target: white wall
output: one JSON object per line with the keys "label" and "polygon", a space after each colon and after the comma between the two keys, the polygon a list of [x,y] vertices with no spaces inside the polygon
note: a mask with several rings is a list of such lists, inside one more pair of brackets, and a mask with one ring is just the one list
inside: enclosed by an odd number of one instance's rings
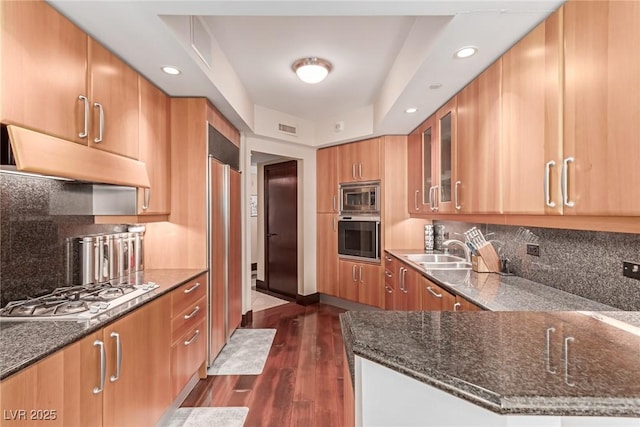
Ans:
{"label": "white wall", "polygon": [[[298,294],[307,295],[317,292],[316,281],[316,158],[315,149],[299,145],[252,136],[248,136],[244,138],[242,154],[243,170],[250,171],[251,157],[251,151],[255,151],[273,154],[298,160],[298,244]],[[251,233],[245,233],[245,258],[250,260]],[[250,194],[251,186],[251,180],[249,174],[243,174],[243,185],[245,189],[245,194]],[[260,229],[258,225],[257,242],[258,247],[259,279],[260,277],[260,256],[261,236]],[[244,222],[245,230],[251,230],[251,219],[245,211]],[[258,200],[259,210],[261,205],[260,194],[261,180],[259,167],[258,172]],[[244,264],[246,277],[250,277],[250,262]],[[250,290],[250,279],[246,285]],[[250,310],[250,298],[249,305],[246,310]]]}
{"label": "white wall", "polygon": [[[249,259],[251,264],[257,263],[258,257],[258,248],[257,244],[258,242],[257,238],[258,234],[258,217],[250,217],[250,232],[251,246],[250,257]],[[249,196],[253,196],[258,194],[257,175],[257,168],[251,167],[249,176],[250,180],[250,187]]]}

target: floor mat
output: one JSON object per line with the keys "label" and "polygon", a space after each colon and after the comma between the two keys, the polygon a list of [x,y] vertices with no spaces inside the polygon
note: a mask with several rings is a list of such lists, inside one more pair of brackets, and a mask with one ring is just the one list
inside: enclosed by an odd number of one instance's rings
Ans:
{"label": "floor mat", "polygon": [[170,420],[166,425],[168,427],[242,427],[248,414],[249,408],[245,407],[202,407],[200,408],[178,408]]}
{"label": "floor mat", "polygon": [[257,375],[261,374],[266,360],[276,333],[276,329],[237,329],[231,337],[229,342],[223,349],[207,372],[208,375]]}

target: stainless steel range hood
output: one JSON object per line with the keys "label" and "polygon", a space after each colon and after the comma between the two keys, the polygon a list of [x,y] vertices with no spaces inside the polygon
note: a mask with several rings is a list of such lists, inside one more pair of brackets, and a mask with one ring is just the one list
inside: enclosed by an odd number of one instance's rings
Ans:
{"label": "stainless steel range hood", "polygon": [[37,132],[12,125],[6,125],[6,136],[3,128],[2,149],[2,167],[13,171],[94,183],[146,188],[150,187],[146,166],[143,162]]}

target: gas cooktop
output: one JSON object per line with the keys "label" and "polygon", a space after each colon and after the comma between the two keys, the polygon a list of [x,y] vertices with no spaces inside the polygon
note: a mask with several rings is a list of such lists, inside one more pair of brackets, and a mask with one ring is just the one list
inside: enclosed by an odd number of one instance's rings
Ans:
{"label": "gas cooktop", "polygon": [[8,303],[4,308],[0,309],[0,320],[7,321],[46,320],[89,320],[152,291],[159,287],[154,282],[143,284],[121,284],[113,285],[109,283],[58,288],[51,293],[43,296]]}

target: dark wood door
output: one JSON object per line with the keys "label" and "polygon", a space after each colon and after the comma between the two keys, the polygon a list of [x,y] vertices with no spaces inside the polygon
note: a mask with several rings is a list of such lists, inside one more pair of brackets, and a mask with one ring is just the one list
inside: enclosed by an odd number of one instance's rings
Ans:
{"label": "dark wood door", "polygon": [[297,161],[292,161],[265,166],[265,210],[266,214],[265,223],[265,274],[267,290],[293,297],[297,296]]}

